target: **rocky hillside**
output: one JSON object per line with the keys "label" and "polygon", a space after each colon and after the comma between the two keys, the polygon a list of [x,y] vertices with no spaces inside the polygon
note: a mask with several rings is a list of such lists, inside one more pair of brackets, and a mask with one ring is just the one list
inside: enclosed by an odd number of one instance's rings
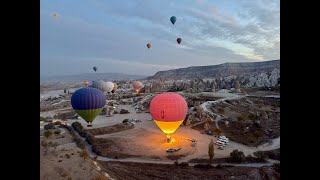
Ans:
{"label": "rocky hillside", "polygon": [[280,60],[274,60],[270,61],[259,62],[245,63],[226,63],[218,65],[206,66],[196,66],[165,71],[159,71],[154,75],[147,78],[148,79],[158,79],[162,78],[163,79],[175,77],[178,78],[184,78],[188,79],[197,77],[202,78],[215,78],[233,76],[258,75],[262,73],[269,73],[273,70],[276,69],[280,70]]}

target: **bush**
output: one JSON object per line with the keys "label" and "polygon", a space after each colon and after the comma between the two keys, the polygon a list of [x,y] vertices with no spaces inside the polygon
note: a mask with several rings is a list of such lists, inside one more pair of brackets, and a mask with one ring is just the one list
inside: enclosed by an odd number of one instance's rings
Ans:
{"label": "bush", "polygon": [[252,163],[252,162],[256,162],[256,158],[251,155],[249,155],[246,157],[246,161]]}
{"label": "bush", "polygon": [[90,157],[88,152],[86,150],[82,150],[79,154],[80,157],[84,158],[84,160],[89,158]]}
{"label": "bush", "polygon": [[55,127],[53,123],[49,123],[45,125],[44,126],[44,130],[55,129]]}
{"label": "bush", "polygon": [[214,156],[214,144],[212,139],[208,147],[208,151],[209,159],[211,162]]}
{"label": "bush", "polygon": [[218,107],[218,111],[220,114],[224,114],[225,112],[224,108],[220,107],[219,109]]}
{"label": "bush", "polygon": [[266,152],[265,154],[263,151],[258,151],[253,153],[257,158],[258,159],[261,161],[265,161],[267,158]]}
{"label": "bush", "polygon": [[243,152],[236,149],[234,150],[230,153],[230,155],[231,159],[229,159],[233,162],[241,163],[245,161],[245,156]]}
{"label": "bush", "polygon": [[61,125],[61,122],[60,121],[56,121],[55,123],[54,121],[54,125]]}
{"label": "bush", "polygon": [[81,123],[77,122],[73,122],[72,125],[72,126],[76,131],[81,132],[83,129],[83,125],[82,127]]}
{"label": "bush", "polygon": [[120,114],[126,114],[130,113],[128,110],[122,109],[120,110]]}
{"label": "bush", "polygon": [[223,131],[221,128],[214,128],[213,132],[219,136],[222,135]]}
{"label": "bush", "polygon": [[53,133],[49,130],[48,130],[44,132],[44,136],[47,138],[50,138],[48,137],[52,136]]}
{"label": "bush", "polygon": [[118,111],[114,111],[114,114],[119,114],[119,112]]}
{"label": "bush", "polygon": [[129,120],[128,119],[124,119],[123,122],[124,123],[128,123]]}
{"label": "bush", "polygon": [[58,129],[54,131],[54,134],[59,135],[61,132],[62,131]]}
{"label": "bush", "polygon": [[280,173],[280,163],[274,163],[272,167],[273,167],[273,169],[279,173]]}
{"label": "bush", "polygon": [[43,117],[40,116],[40,121],[42,121],[46,122],[47,118]]}
{"label": "bush", "polygon": [[85,149],[85,142],[79,138],[75,138],[76,145],[81,149]]}
{"label": "bush", "polygon": [[41,146],[44,146],[42,147],[47,148],[48,146],[48,145],[47,141],[41,141]]}
{"label": "bush", "polygon": [[241,113],[241,115],[237,118],[239,121],[243,121],[247,119],[247,115],[245,113]]}
{"label": "bush", "polygon": [[248,115],[248,118],[251,120],[255,120],[256,116],[255,114],[251,113]]}

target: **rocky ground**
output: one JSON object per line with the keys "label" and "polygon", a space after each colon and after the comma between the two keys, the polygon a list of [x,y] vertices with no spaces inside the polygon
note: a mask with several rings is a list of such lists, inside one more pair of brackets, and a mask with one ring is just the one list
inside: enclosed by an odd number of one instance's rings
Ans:
{"label": "rocky ground", "polygon": [[213,167],[199,166],[191,167],[185,164],[179,165],[171,165],[153,164],[133,163],[111,162],[99,162],[106,171],[113,177],[120,180],[147,180],[151,179],[156,180],[188,179],[193,180],[207,180],[211,179],[222,180],[230,179],[237,180],[255,180],[259,179],[263,180],[276,179],[280,179],[280,174],[271,167],[252,168],[250,167],[220,167],[222,168]]}

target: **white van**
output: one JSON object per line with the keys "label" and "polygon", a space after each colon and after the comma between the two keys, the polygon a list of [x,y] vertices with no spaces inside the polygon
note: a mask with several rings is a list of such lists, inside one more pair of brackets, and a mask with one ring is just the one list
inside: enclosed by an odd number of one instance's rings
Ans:
{"label": "white van", "polygon": [[230,143],[229,142],[228,140],[223,139],[219,139],[217,140],[226,144]]}

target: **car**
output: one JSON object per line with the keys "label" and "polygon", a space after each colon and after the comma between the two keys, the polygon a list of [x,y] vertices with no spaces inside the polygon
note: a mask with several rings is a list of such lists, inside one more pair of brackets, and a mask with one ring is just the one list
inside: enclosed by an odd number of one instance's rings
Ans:
{"label": "car", "polygon": [[172,148],[170,148],[166,150],[166,152],[171,153],[175,152],[176,150]]}
{"label": "car", "polygon": [[222,146],[218,146],[217,150],[218,149],[223,150],[223,147]]}
{"label": "car", "polygon": [[208,135],[212,135],[214,134],[210,131],[207,131],[206,134]]}

